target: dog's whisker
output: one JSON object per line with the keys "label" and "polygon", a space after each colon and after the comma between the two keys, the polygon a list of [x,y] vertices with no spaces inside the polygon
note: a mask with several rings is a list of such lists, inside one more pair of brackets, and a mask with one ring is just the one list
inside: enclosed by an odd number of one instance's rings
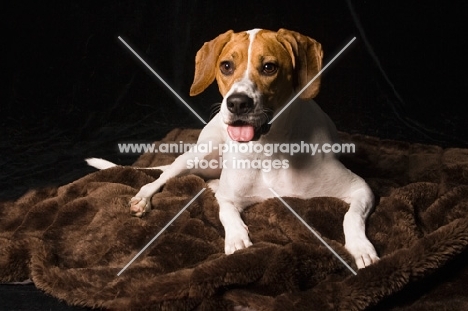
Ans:
{"label": "dog's whisker", "polygon": [[218,112],[219,114],[219,112],[221,108],[221,103],[214,103],[216,104],[211,105],[210,110],[210,121]]}

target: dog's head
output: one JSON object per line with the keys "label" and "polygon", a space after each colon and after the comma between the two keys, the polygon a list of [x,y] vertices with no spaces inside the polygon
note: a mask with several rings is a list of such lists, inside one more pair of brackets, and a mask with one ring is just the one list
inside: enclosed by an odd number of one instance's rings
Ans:
{"label": "dog's head", "polygon": [[[221,94],[223,98],[220,110],[221,117],[228,127],[228,133],[231,139],[238,141],[251,141],[268,131],[268,123],[274,113],[279,111],[296,92],[301,90],[320,71],[322,62],[322,52],[321,45],[313,39],[292,31],[281,29],[277,32],[257,29],[245,32],[235,33],[231,30],[204,44],[196,56],[195,76],[190,92],[191,97],[197,95],[204,90],[216,79]],[[318,93],[320,82],[318,77],[299,97],[303,99],[311,99]]]}

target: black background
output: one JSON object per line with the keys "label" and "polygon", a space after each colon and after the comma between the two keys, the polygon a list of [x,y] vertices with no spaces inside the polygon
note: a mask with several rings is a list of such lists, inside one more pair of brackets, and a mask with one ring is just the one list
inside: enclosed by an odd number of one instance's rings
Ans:
{"label": "black background", "polygon": [[173,127],[202,127],[202,123],[164,87],[117,38],[122,36],[203,118],[208,119],[210,105],[221,100],[215,84],[198,97],[190,98],[188,92],[193,78],[195,53],[203,44],[229,29],[240,31],[255,28],[277,29],[288,28],[314,38],[322,44],[325,64],[355,36],[356,40],[323,74],[321,91],[316,100],[335,122],[339,130],[376,136],[381,138],[440,145],[444,147],[468,147],[466,116],[467,81],[465,59],[468,51],[465,26],[468,15],[463,1],[284,1],[280,2],[262,1],[82,1],[9,1],[0,11],[1,37],[0,160],[0,199],[15,199],[30,188],[66,184],[94,170],[85,166],[83,159],[92,156],[105,158],[121,164],[131,164],[138,155],[120,155],[116,144],[120,142],[151,142],[161,138]]}

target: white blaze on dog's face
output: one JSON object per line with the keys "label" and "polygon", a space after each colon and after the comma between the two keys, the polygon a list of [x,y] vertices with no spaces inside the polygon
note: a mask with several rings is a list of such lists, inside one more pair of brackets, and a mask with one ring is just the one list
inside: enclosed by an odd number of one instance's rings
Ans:
{"label": "white blaze on dog's face", "polygon": [[[206,43],[197,54],[195,77],[191,90],[191,95],[197,95],[216,79],[220,92],[223,97],[220,112],[223,122],[227,124],[227,130],[231,139],[238,141],[248,141],[256,139],[262,134],[268,130],[267,122],[292,96],[294,91],[307,83],[308,76],[313,77],[320,69],[322,55],[320,45],[315,40],[291,31],[282,29],[278,32],[256,29],[245,32],[235,33],[229,31]],[[311,87],[312,91],[305,92],[303,98],[313,98],[318,90],[318,79]]]}

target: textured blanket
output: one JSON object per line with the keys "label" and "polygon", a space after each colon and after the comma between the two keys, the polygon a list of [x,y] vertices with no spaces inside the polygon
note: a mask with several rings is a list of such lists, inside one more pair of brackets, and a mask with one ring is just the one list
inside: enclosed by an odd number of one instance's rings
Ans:
{"label": "textured blanket", "polygon": [[[0,203],[0,282],[21,281],[30,277],[38,288],[70,304],[116,310],[232,310],[236,306],[245,306],[255,310],[413,310],[468,310],[468,150],[398,142],[341,133],[342,140],[357,144],[357,153],[342,156],[342,161],[351,169],[366,179],[377,197],[376,209],[368,220],[367,233],[382,260],[354,275],[336,259],[278,199],[271,199],[249,207],[243,214],[244,222],[248,225],[253,246],[229,256],[224,255],[223,228],[218,218],[218,206],[211,191],[207,189],[118,277],[119,271],[207,184],[201,179],[193,175],[171,179],[161,191],[152,198],[153,210],[141,219],[129,216],[128,202],[141,186],[156,179],[161,171],[120,166],[90,174],[70,184],[56,188],[32,190],[16,201]],[[351,266],[356,267],[343,246],[342,220],[348,205],[335,198],[320,197],[306,200],[284,198]],[[176,155],[154,153],[142,155],[133,166],[146,167],[170,163]],[[194,142],[200,131],[176,129],[167,135],[164,142]]]}

